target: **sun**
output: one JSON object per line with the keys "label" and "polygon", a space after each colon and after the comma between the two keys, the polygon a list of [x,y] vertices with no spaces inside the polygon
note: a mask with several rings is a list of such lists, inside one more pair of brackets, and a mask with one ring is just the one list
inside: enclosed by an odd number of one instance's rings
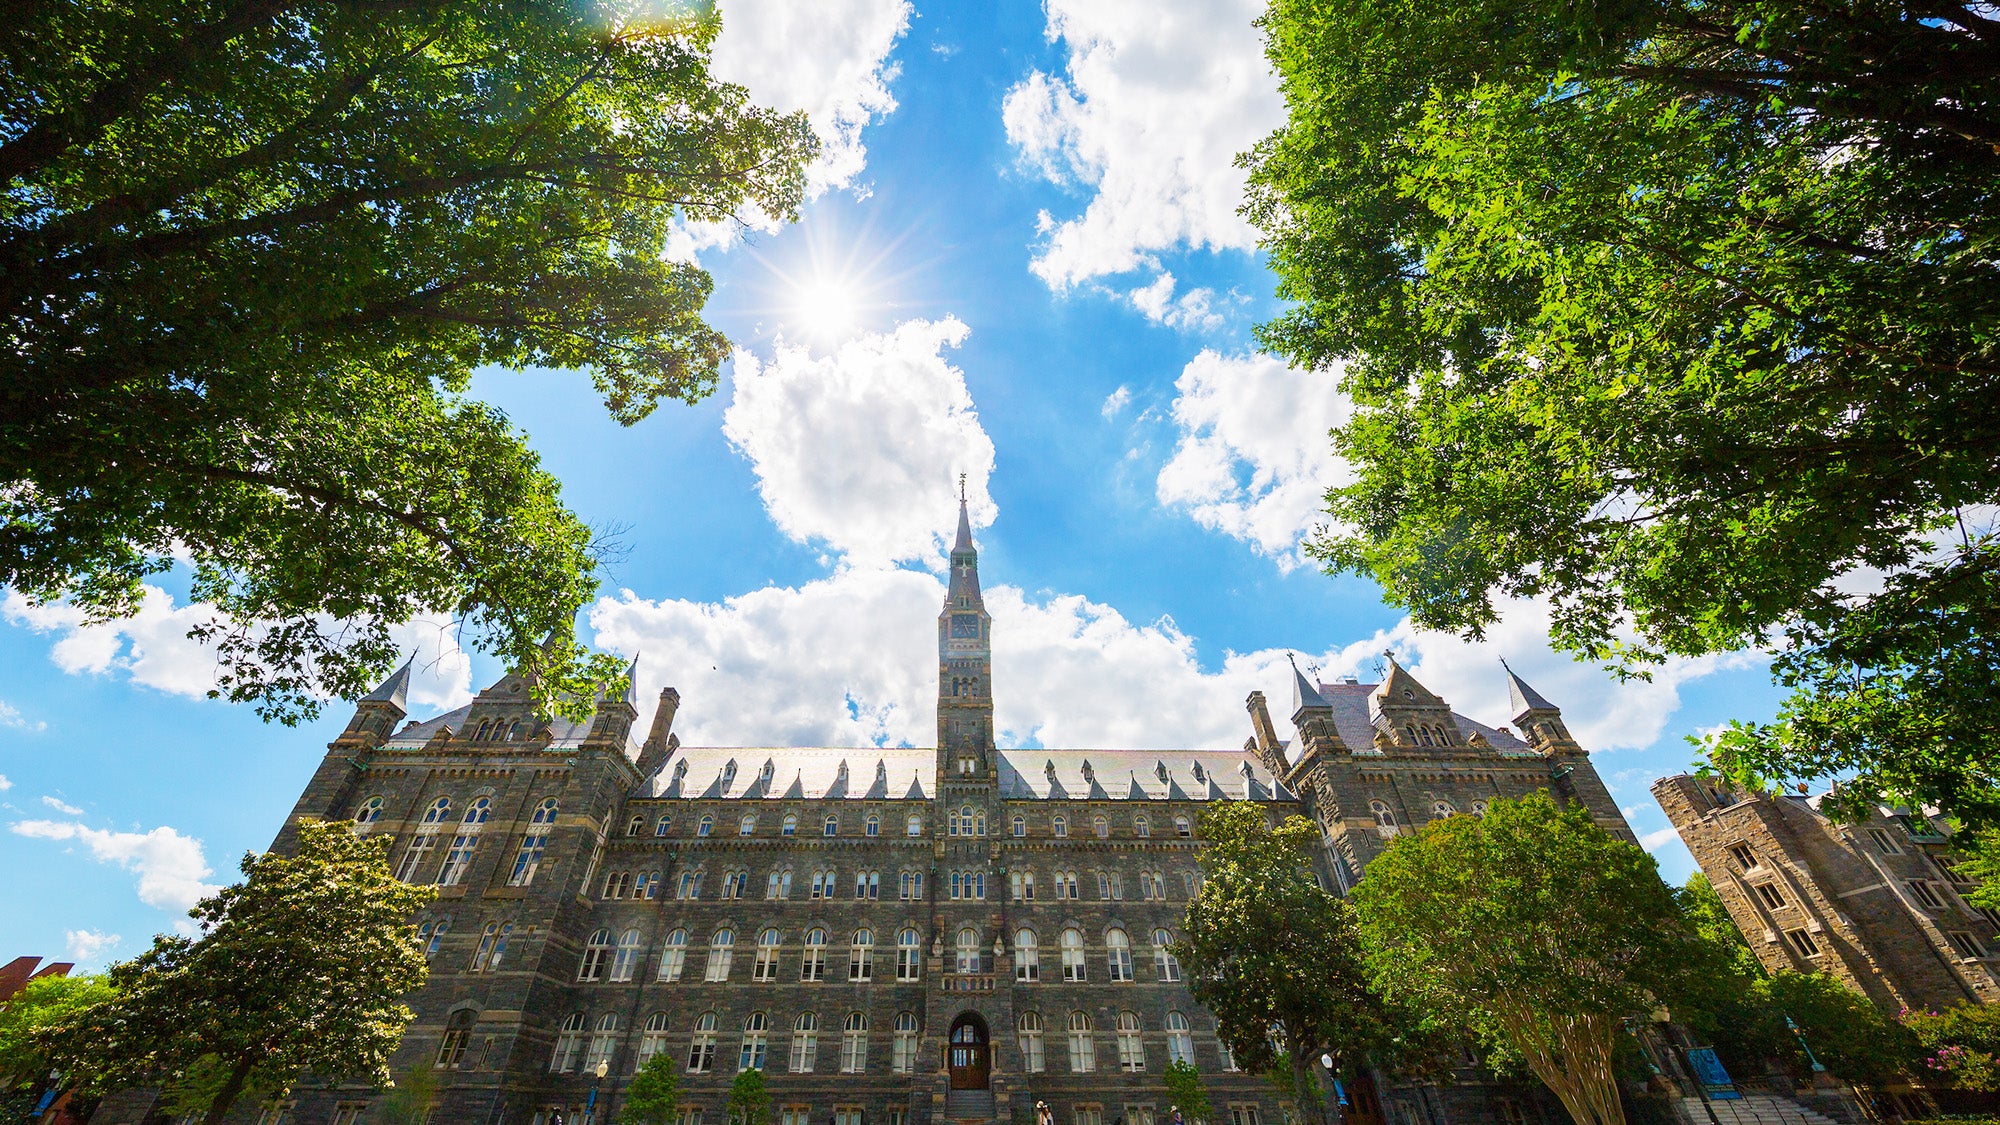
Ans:
{"label": "sun", "polygon": [[860,278],[817,275],[799,280],[793,286],[788,319],[801,334],[817,342],[828,342],[845,338],[859,326],[866,286]]}

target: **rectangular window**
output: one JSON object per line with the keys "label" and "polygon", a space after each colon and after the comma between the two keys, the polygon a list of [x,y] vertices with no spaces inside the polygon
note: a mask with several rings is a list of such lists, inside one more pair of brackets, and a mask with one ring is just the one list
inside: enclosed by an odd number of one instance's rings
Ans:
{"label": "rectangular window", "polygon": [[1785,931],[1788,940],[1794,949],[1800,956],[1809,958],[1817,956],[1821,952],[1817,942],[1806,929],[1794,929]]}
{"label": "rectangular window", "polygon": [[1262,1125],[1258,1106],[1254,1104],[1243,1104],[1230,1106],[1231,1121],[1232,1125]]}
{"label": "rectangular window", "polygon": [[1993,908],[1977,908],[1976,912],[1998,930],[2000,930],[2000,911]]}
{"label": "rectangular window", "polygon": [[1986,953],[1977,939],[1972,933],[1964,931],[1952,931],[1947,933],[1948,939],[1960,956],[1968,958],[1982,958]]}
{"label": "rectangular window", "polygon": [[902,1107],[892,1107],[889,1111],[889,1125],[908,1125],[907,1116],[907,1110]]}
{"label": "rectangular window", "polygon": [[1747,871],[1757,866],[1757,857],[1747,844],[1737,844],[1729,847],[1727,851],[1740,868]]}
{"label": "rectangular window", "polygon": [[1074,1110],[1075,1125],[1104,1125],[1102,1110],[1100,1106],[1094,1105],[1077,1105]]}
{"label": "rectangular window", "polygon": [[787,1105],[781,1112],[781,1125],[809,1125],[810,1111],[810,1105]]}
{"label": "rectangular window", "polygon": [[509,878],[509,886],[527,886],[531,884],[545,851],[548,837],[546,831],[534,831],[525,835]]}
{"label": "rectangular window", "polygon": [[1927,882],[1920,880],[1913,880],[1907,884],[1914,899],[1923,907],[1930,910],[1940,910],[1944,908],[1944,904],[1934,888]]}
{"label": "rectangular window", "polygon": [[1141,1105],[1127,1104],[1124,1108],[1126,1125],[1155,1125],[1155,1111],[1153,1105]]}
{"label": "rectangular window", "polygon": [[834,1125],[864,1125],[863,1109],[859,1106],[841,1106],[835,1108]]}
{"label": "rectangular window", "polygon": [[675,1125],[702,1125],[703,1110],[699,1107],[680,1109],[676,1116]]}
{"label": "rectangular window", "polygon": [[397,872],[397,878],[407,883],[415,883],[438,841],[435,833],[422,833],[412,838]]}
{"label": "rectangular window", "polygon": [[1754,889],[1759,898],[1768,909],[1777,909],[1785,907],[1787,903],[1785,897],[1773,883],[1760,883],[1754,885]]}
{"label": "rectangular window", "polygon": [[1869,835],[1880,852],[1885,855],[1902,855],[1902,849],[1897,845],[1892,836],[1886,829],[1876,827],[1868,829]]}
{"label": "rectangular window", "polygon": [[358,1125],[363,1111],[365,1107],[360,1105],[344,1104],[337,1107],[331,1121],[331,1125]]}

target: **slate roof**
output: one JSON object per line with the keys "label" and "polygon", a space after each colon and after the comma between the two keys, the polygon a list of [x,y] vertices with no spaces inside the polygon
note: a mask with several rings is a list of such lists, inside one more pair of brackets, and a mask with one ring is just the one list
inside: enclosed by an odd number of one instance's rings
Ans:
{"label": "slate roof", "polygon": [[[1318,684],[1320,695],[1332,709],[1336,728],[1349,749],[1358,753],[1368,753],[1372,750],[1374,731],[1371,699],[1378,684],[1344,683]],[[1475,732],[1482,734],[1502,754],[1536,755],[1535,751],[1523,740],[1454,711],[1452,716],[1461,733],[1468,738]]]}

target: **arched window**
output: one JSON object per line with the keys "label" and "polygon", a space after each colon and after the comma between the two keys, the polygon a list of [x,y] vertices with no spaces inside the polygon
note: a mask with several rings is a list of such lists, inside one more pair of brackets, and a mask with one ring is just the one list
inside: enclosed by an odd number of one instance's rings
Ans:
{"label": "arched window", "polygon": [[957,932],[955,951],[955,971],[960,974],[972,974],[980,972],[982,959],[979,935],[973,927],[963,927]]}
{"label": "arched window", "polygon": [[837,883],[837,873],[829,868],[815,872],[812,878],[810,898],[816,900],[835,898]]}
{"label": "arched window", "polygon": [[525,886],[531,884],[543,856],[558,813],[559,803],[555,798],[548,798],[539,803],[531,817],[530,825],[525,833],[509,878],[509,886]]}
{"label": "arched window", "polygon": [[879,837],[881,819],[879,814],[870,813],[865,822],[865,835],[869,837]]}
{"label": "arched window", "polygon": [[903,870],[899,876],[899,895],[902,900],[913,901],[922,899],[924,876],[923,872],[915,870]]}
{"label": "arched window", "polygon": [[1016,869],[1009,872],[1011,898],[1015,901],[1033,901],[1036,897],[1036,885],[1034,871]]}
{"label": "arched window", "polygon": [[442,886],[454,886],[460,883],[471,864],[481,830],[491,813],[491,799],[486,797],[479,797],[468,806],[435,881]]}
{"label": "arched window", "polygon": [[1125,930],[1114,928],[1106,932],[1106,943],[1110,977],[1112,982],[1129,982],[1133,980],[1133,968],[1130,941]]}
{"label": "arched window", "polygon": [[1193,1041],[1190,1023],[1180,1011],[1169,1011],[1166,1017],[1165,1024],[1167,1035],[1167,1044],[1170,1063],[1181,1063],[1193,1065]]}
{"label": "arched window", "polygon": [[878,900],[880,891],[880,873],[875,871],[856,871],[853,896],[857,900]]}
{"label": "arched window", "polygon": [[671,830],[672,820],[671,815],[661,815],[655,823],[655,837],[665,837],[669,835]]}
{"label": "arched window", "polygon": [[1027,1011],[1020,1015],[1017,1022],[1018,1043],[1022,1056],[1024,1073],[1041,1073],[1045,1071],[1044,1024],[1042,1018],[1037,1011]]}
{"label": "arched window", "polygon": [[844,1026],[840,1069],[842,1073],[859,1074],[865,1072],[867,1053],[867,1020],[864,1013],[856,1011],[847,1016]]}
{"label": "arched window", "polygon": [[1058,838],[1066,838],[1068,834],[1068,825],[1067,818],[1062,815],[1057,815],[1053,818],[1052,825],[1053,835]]}
{"label": "arched window", "polygon": [[642,1069],[652,1057],[666,1050],[669,1027],[669,1017],[667,1012],[661,1011],[653,1013],[647,1017],[638,1049],[635,1070]]}
{"label": "arched window", "polygon": [[922,819],[920,814],[910,814],[906,820],[906,835],[910,837],[917,837],[922,835]]}
{"label": "arched window", "polygon": [[1064,982],[1080,982],[1086,979],[1083,936],[1081,930],[1074,927],[1063,929],[1060,940]]}
{"label": "arched window", "polygon": [[645,825],[645,818],[643,814],[635,813],[629,818],[626,831],[626,837],[637,837],[643,833]]}
{"label": "arched window", "polygon": [[1393,834],[1397,826],[1397,820],[1394,813],[1384,801],[1378,800],[1372,800],[1369,806],[1379,830],[1386,834]]}
{"label": "arched window", "polygon": [[800,979],[807,982],[824,981],[825,948],[827,943],[827,932],[824,928],[814,927],[806,933]]}
{"label": "arched window", "polygon": [[1105,839],[1109,837],[1109,818],[1101,814],[1093,818],[1093,829],[1095,836],[1099,839]]}
{"label": "arched window", "polygon": [[714,821],[712,816],[708,815],[703,815],[699,821],[697,833],[698,837],[707,837],[712,834]]}
{"label": "arched window", "polygon": [[465,1054],[469,1043],[474,1013],[468,1010],[460,1010],[451,1016],[441,1040],[434,1066],[439,1069],[458,1069]]}
{"label": "arched window", "polygon": [[524,735],[526,729],[521,721],[515,721],[509,728],[508,738],[512,741],[520,741]]}
{"label": "arched window", "polygon": [[823,837],[836,837],[838,833],[838,817],[834,814],[828,814],[823,821]]}
{"label": "arched window", "polygon": [[774,928],[766,928],[758,934],[755,960],[753,964],[753,981],[775,981],[777,977],[780,945],[780,932]]}
{"label": "arched window", "polygon": [[1153,929],[1152,938],[1156,978],[1159,982],[1174,982],[1180,980],[1180,966],[1171,951],[1171,933],[1163,928]]}
{"label": "arched window", "polygon": [[739,1071],[762,1070],[765,1065],[768,1042],[768,1020],[763,1012],[753,1012],[746,1020],[739,1058]]}
{"label": "arched window", "polygon": [[725,873],[725,882],[722,897],[726,899],[741,899],[747,890],[748,878],[748,872],[741,869],[734,869]]}
{"label": "arched window", "polygon": [[507,942],[512,928],[511,922],[489,922],[482,932],[470,969],[471,973],[497,971],[502,965]]}
{"label": "arched window", "polygon": [[589,1047],[582,1065],[585,1073],[594,1073],[600,1064],[609,1068],[617,1042],[618,1018],[614,1013],[607,1013],[599,1017],[594,1034],[590,1038]]}
{"label": "arched window", "polygon": [[789,1070],[793,1073],[812,1073],[816,1065],[819,1022],[816,1013],[807,1011],[799,1014],[795,1022],[790,1054]]}
{"label": "arched window", "polygon": [[1034,930],[1026,928],[1017,930],[1014,950],[1016,980],[1022,982],[1035,982],[1039,980],[1038,939]]}
{"label": "arched window", "polygon": [[920,979],[921,956],[920,937],[917,930],[912,927],[906,927],[899,931],[897,938],[897,980],[902,981],[915,981]]}
{"label": "arched window", "polygon": [[1432,802],[1431,811],[1432,819],[1448,819],[1456,814],[1456,808],[1447,800],[1439,799]]}
{"label": "arched window", "polygon": [[660,981],[679,981],[684,969],[688,937],[686,929],[677,928],[669,934],[665,942],[657,977]]}
{"label": "arched window", "polygon": [[585,1035],[585,1015],[581,1012],[574,1012],[565,1018],[560,1027],[551,1061],[550,1070],[557,1073],[567,1073],[575,1070],[582,1057]]}
{"label": "arched window", "polygon": [[697,1019],[690,1045],[687,1068],[689,1073],[706,1073],[711,1070],[715,1054],[717,1021],[716,1014],[712,1011],[702,1013]]}
{"label": "arched window", "polygon": [[897,1073],[909,1075],[913,1070],[917,1052],[919,1025],[917,1017],[913,1012],[905,1011],[899,1013],[896,1018],[892,1059],[892,1069]]}
{"label": "arched window", "polygon": [[586,945],[578,976],[579,981],[596,981],[602,979],[611,955],[613,943],[611,931],[607,929],[598,929],[591,934]]}
{"label": "arched window", "polygon": [[788,899],[792,878],[792,870],[788,867],[774,868],[767,877],[766,899],[779,900]]}
{"label": "arched window", "polygon": [[379,796],[371,796],[362,802],[358,807],[354,817],[354,829],[357,834],[367,834],[382,817],[384,808],[384,799]]}
{"label": "arched window", "polygon": [[638,873],[635,877],[634,892],[634,898],[654,899],[658,897],[661,885],[661,876],[658,871]]}
{"label": "arched window", "polygon": [[434,956],[438,952],[443,938],[450,928],[450,920],[448,916],[432,921],[427,921],[418,927],[417,941],[427,958]]}
{"label": "arched window", "polygon": [[1148,816],[1140,815],[1135,818],[1134,824],[1135,836],[1142,838],[1150,838],[1150,822]]}
{"label": "arched window", "polygon": [[872,962],[874,941],[871,929],[862,928],[855,931],[852,941],[849,974],[849,981],[872,981]]}
{"label": "arched window", "polygon": [[449,797],[439,797],[428,807],[420,823],[420,828],[430,826],[438,826],[445,822],[449,815],[452,803]]}
{"label": "arched window", "polygon": [[734,935],[732,930],[725,928],[718,930],[712,935],[704,979],[710,982],[720,982],[728,979],[733,953]]}
{"label": "arched window", "polygon": [[1121,1070],[1128,1072],[1143,1072],[1146,1068],[1140,1020],[1135,1012],[1125,1011],[1120,1013],[1117,1023],[1117,1039]]}
{"label": "arched window", "polygon": [[1175,816],[1175,827],[1177,836],[1183,838],[1191,837],[1191,823],[1189,818],[1185,816]]}
{"label": "arched window", "polygon": [[632,884],[632,874],[627,871],[606,872],[601,888],[601,897],[605,899],[623,899],[630,893]]}
{"label": "arched window", "polygon": [[783,818],[781,824],[781,835],[785,837],[795,837],[797,827],[797,815],[792,813],[786,813]]}
{"label": "arched window", "polygon": [[1423,747],[1431,747],[1435,744],[1429,726],[1416,726],[1410,728],[1411,733],[1415,736],[1415,740]]}
{"label": "arched window", "polygon": [[1471,814],[1475,817],[1482,817],[1487,813],[1488,802],[1482,799],[1471,801],[1470,810]]}
{"label": "arched window", "polygon": [[755,814],[744,814],[739,820],[739,836],[752,836],[755,831],[757,818]]}
{"label": "arched window", "polygon": [[1073,1011],[1068,1019],[1070,1068],[1073,1073],[1090,1073],[1095,1071],[1095,1055],[1089,1016],[1084,1011]]}
{"label": "arched window", "polygon": [[492,727],[492,721],[489,719],[482,722],[478,728],[473,738],[476,741],[482,741],[487,739]]}
{"label": "arched window", "polygon": [[1026,816],[1016,815],[1011,820],[1012,835],[1017,838],[1022,838],[1026,836]]}

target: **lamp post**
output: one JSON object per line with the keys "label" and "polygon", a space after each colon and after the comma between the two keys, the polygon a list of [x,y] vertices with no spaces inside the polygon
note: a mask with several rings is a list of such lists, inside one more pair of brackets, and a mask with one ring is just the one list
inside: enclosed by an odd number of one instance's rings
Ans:
{"label": "lamp post", "polygon": [[587,1125],[594,1125],[595,1104],[599,1093],[599,1086],[608,1073],[608,1060],[601,1058],[593,1069],[595,1079],[587,1102],[585,1118]]}
{"label": "lamp post", "polygon": [[1826,1073],[1826,1069],[1811,1049],[1802,1032],[1793,1019],[1787,1013],[1784,1017],[1787,1028],[1792,1033],[1807,1056],[1812,1070],[1816,1074]]}
{"label": "lamp post", "polygon": [[1328,1121],[1338,1123],[1344,1120],[1342,1109],[1344,1102],[1343,1092],[1334,1073],[1334,1061],[1330,1053],[1323,1053],[1319,1059],[1328,1076],[1329,1087],[1324,1096],[1328,1104]]}

